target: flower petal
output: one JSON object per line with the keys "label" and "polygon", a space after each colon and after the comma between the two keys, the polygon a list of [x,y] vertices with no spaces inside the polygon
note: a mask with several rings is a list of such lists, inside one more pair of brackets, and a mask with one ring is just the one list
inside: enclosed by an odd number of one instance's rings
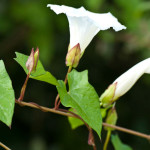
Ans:
{"label": "flower petal", "polygon": [[83,53],[85,49],[89,44],[95,35],[101,30],[105,30],[111,27],[116,31],[123,30],[121,29],[126,29],[126,27],[120,24],[116,18],[110,13],[99,14],[97,13],[93,13],[84,9],[84,7],[78,8],[78,9],[62,5],[63,6],[47,4],[49,5],[46,6],[49,7],[57,14],[64,13],[68,17],[70,30],[70,49],[72,48],[79,43],[81,48],[81,53]]}
{"label": "flower petal", "polygon": [[130,69],[126,72],[123,74],[112,83],[117,83],[114,99],[116,99],[121,96],[125,94],[135,83],[144,73],[146,73],[150,74],[150,58],[147,59],[137,64]]}
{"label": "flower petal", "polygon": [[81,48],[81,53],[83,53],[83,52],[86,48],[93,38],[99,31],[100,29],[96,26],[95,25],[91,20],[88,19],[90,18],[84,17],[70,17],[69,15],[68,20],[69,20],[70,34],[70,48],[74,47],[77,43],[79,43]]}

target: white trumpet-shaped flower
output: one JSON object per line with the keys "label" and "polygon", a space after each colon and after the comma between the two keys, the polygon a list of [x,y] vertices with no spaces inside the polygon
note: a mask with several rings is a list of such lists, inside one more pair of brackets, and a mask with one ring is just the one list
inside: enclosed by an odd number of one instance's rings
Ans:
{"label": "white trumpet-shaped flower", "polygon": [[147,59],[137,64],[130,69],[115,80],[113,83],[117,83],[115,93],[114,99],[115,99],[125,94],[135,83],[144,73],[146,73],[150,74],[150,58]]}
{"label": "white trumpet-shaped flower", "polygon": [[126,72],[116,79],[108,88],[102,95],[100,98],[101,103],[104,107],[110,104],[126,93],[126,92],[130,90],[131,88],[140,77],[145,73],[146,73],[150,74],[150,58],[149,58],[142,61],[131,68]]}
{"label": "white trumpet-shaped flower", "polygon": [[81,52],[82,55],[85,49],[91,41],[96,34],[101,30],[105,30],[111,27],[116,31],[118,31],[126,28],[125,26],[120,24],[116,18],[109,12],[109,13],[100,14],[96,13],[93,13],[84,9],[84,7],[78,8],[78,9],[62,5],[63,6],[48,4],[47,7],[50,7],[56,14],[60,14],[62,13],[66,14],[67,17],[69,22],[70,34],[70,43],[69,50],[73,48],[75,45],[80,44]]}

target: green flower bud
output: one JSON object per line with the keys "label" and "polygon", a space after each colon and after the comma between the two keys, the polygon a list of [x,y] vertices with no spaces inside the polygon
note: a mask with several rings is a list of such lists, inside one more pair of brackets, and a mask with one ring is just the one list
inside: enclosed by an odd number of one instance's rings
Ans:
{"label": "green flower bud", "polygon": [[[118,118],[117,113],[115,108],[113,108],[109,110],[106,118],[105,122],[112,125],[116,125],[117,120]],[[105,127],[105,130],[116,130],[110,127]]]}
{"label": "green flower bud", "polygon": [[77,68],[80,59],[81,53],[80,44],[77,44],[77,45],[72,48],[73,49],[68,50],[68,52],[66,58],[66,64],[67,66],[71,66],[75,68],[76,66]]}

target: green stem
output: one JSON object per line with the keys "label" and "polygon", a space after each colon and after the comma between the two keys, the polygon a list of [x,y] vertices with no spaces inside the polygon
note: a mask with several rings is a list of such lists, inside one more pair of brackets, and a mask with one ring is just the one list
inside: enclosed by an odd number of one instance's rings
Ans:
{"label": "green stem", "polygon": [[107,148],[110,138],[111,134],[111,130],[109,130],[108,129],[107,134],[104,145],[103,150],[107,150]]}

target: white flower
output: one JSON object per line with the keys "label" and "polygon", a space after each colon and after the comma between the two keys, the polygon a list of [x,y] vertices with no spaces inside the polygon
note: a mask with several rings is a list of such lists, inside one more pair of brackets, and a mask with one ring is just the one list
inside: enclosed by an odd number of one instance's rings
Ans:
{"label": "white flower", "polygon": [[131,68],[126,72],[123,74],[113,82],[114,83],[112,84],[117,83],[115,92],[114,99],[116,99],[125,94],[135,83],[144,73],[146,73],[150,74],[150,58],[147,59],[137,64]]}
{"label": "white flower", "polygon": [[105,91],[101,96],[100,99],[101,105],[104,107],[106,107],[111,104],[115,101],[120,97],[130,90],[131,88],[140,77],[145,73],[146,73],[150,74],[150,58],[149,58],[142,61],[131,68],[123,74],[112,83]]}
{"label": "white flower", "polygon": [[105,30],[110,28],[111,27],[116,31],[123,30],[121,29],[126,29],[126,27],[120,24],[118,21],[110,12],[108,13],[101,14],[95,13],[90,12],[84,9],[84,7],[78,8],[78,9],[62,5],[63,6],[47,4],[49,5],[46,6],[49,7],[57,14],[63,13],[66,14],[67,18],[68,18],[70,30],[70,44],[69,49],[71,49],[76,45],[79,43],[80,44],[81,52],[82,55],[85,49],[91,41],[96,34],[101,30]]}

